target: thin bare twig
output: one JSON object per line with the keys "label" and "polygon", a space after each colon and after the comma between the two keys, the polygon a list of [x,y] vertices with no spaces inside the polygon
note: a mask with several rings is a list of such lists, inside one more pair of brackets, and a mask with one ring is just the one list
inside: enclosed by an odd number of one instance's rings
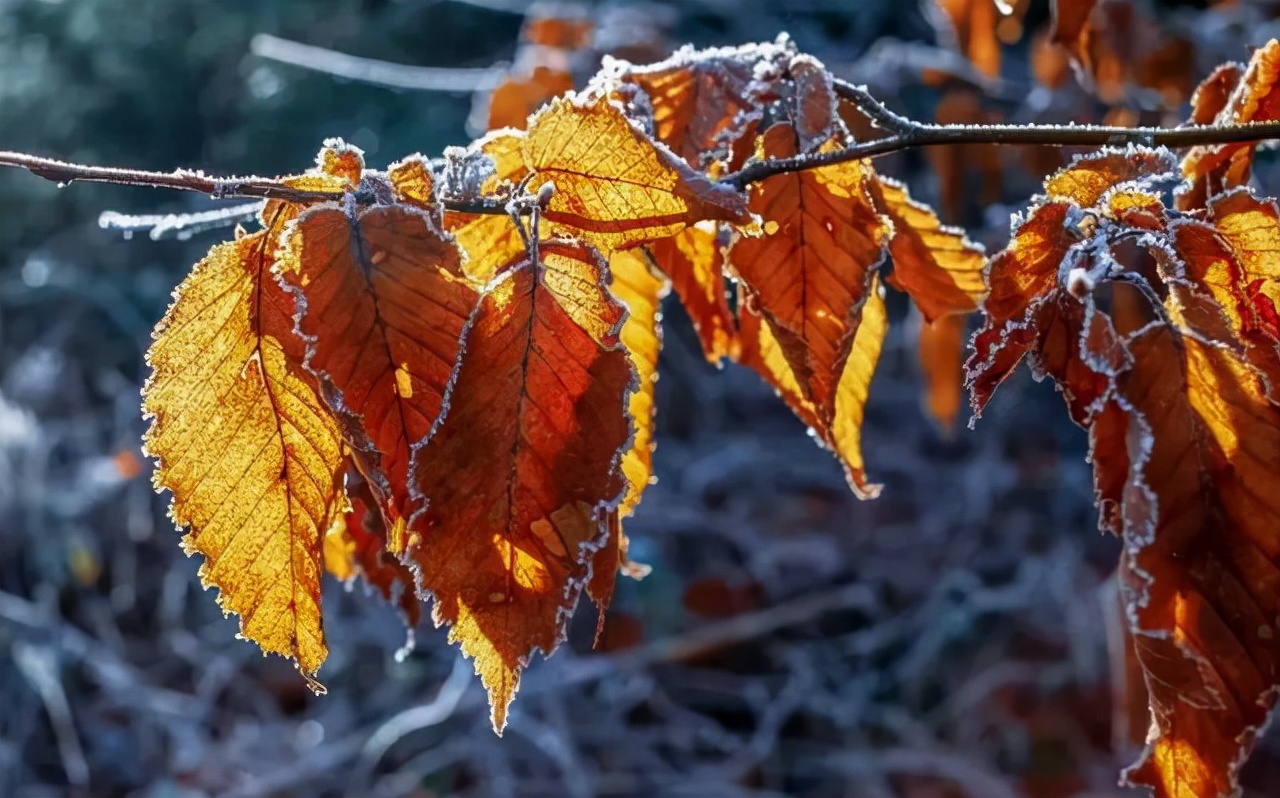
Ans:
{"label": "thin bare twig", "polygon": [[502,65],[480,68],[456,68],[407,65],[349,55],[325,48],[300,43],[265,34],[257,34],[250,41],[250,52],[260,57],[337,77],[394,89],[452,93],[467,93],[493,89],[502,81],[506,73],[506,67]]}

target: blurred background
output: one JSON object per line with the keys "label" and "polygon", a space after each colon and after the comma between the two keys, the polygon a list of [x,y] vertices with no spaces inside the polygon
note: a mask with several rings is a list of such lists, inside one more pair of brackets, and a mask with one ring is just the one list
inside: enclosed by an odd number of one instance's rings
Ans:
{"label": "blurred background", "polygon": [[[857,502],[836,465],[764,384],[739,366],[708,367],[681,309],[669,306],[660,375],[655,484],[628,525],[633,558],[654,568],[644,581],[621,580],[597,650],[590,607],[574,618],[569,645],[528,669],[504,738],[492,734],[482,689],[441,633],[424,624],[410,653],[397,612],[363,587],[329,583],[324,601],[331,655],[320,675],[330,694],[315,698],[288,661],[263,657],[200,587],[139,450],[143,354],[175,284],[225,230],[159,240],[98,228],[99,213],[194,213],[214,206],[206,197],[81,183],[64,189],[12,170],[0,172],[0,796],[133,796],[839,796],[894,798],[1125,796],[1115,781],[1145,733],[1145,718],[1125,709],[1123,664],[1107,653],[1118,543],[1097,532],[1084,434],[1070,425],[1053,390],[1022,375],[1006,386],[974,432],[944,393],[927,412],[916,321],[900,302],[872,392],[865,435],[869,473],[886,487],[878,501]],[[274,175],[305,170],[325,137],[340,136],[364,149],[371,167],[468,141],[491,124],[516,122],[548,92],[584,82],[605,54],[655,61],[685,42],[707,47],[773,39],[783,31],[839,74],[916,119],[1180,123],[1196,80],[1280,31],[1273,2],[1103,0],[1090,64],[1077,71],[1047,38],[1048,0],[694,0],[536,5],[504,0],[0,0],[0,147],[100,165]],[[877,162],[994,251],[1005,243],[1009,217],[1069,152],[968,147],[908,153]],[[1250,796],[1273,795],[1280,772],[1270,737],[1245,771]],[[548,42],[532,22],[544,18],[582,21],[577,38]]]}

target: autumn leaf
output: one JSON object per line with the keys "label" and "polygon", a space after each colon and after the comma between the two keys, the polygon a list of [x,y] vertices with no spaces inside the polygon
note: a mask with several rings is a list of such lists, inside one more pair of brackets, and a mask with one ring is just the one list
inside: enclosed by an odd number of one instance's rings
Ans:
{"label": "autumn leaf", "polygon": [[286,256],[276,265],[282,278],[299,299],[298,328],[307,339],[307,368],[318,376],[326,401],[343,423],[344,436],[378,500],[387,525],[390,550],[403,552],[409,523],[422,504],[408,483],[411,449],[427,437],[438,420],[459,351],[459,340],[478,296],[461,274],[461,257],[456,245],[439,231],[429,215],[407,206],[377,205],[354,214],[333,205],[323,205],[304,212],[288,237]]}
{"label": "autumn leaf", "polygon": [[1235,795],[1236,776],[1280,684],[1280,647],[1273,624],[1280,615],[1280,548],[1274,452],[1280,450],[1280,408],[1271,399],[1264,368],[1275,363],[1275,338],[1269,328],[1280,234],[1275,206],[1240,191],[1215,198],[1208,213],[1194,216],[1170,213],[1156,188],[1167,185],[1173,162],[1162,154],[1128,150],[1089,155],[1045,183],[1049,196],[1017,227],[1011,245],[991,260],[986,322],[975,338],[969,373],[976,408],[1023,356],[1061,388],[1073,418],[1088,430],[1102,526],[1124,538],[1123,583],[1130,638],[1145,679],[1152,721],[1146,752],[1127,775],[1134,783],[1154,787],[1157,798]]}
{"label": "autumn leaf", "polygon": [[652,457],[654,444],[655,390],[658,377],[657,368],[662,339],[660,302],[670,288],[669,282],[650,269],[648,258],[638,251],[615,252],[609,259],[609,268],[612,279],[609,292],[629,310],[620,335],[622,343],[629,355],[637,376],[637,388],[630,396],[628,411],[635,428],[631,445],[622,459],[621,468],[628,485],[627,495],[619,509],[619,515],[624,518],[633,512],[652,477]]}
{"label": "autumn leaf", "polygon": [[652,140],[621,112],[619,107],[601,96],[583,96],[557,99],[533,119],[522,149],[526,167],[534,173],[533,186],[550,181],[556,188],[544,211],[543,217],[609,252],[672,235],[701,220],[720,220],[744,223],[749,219],[741,193],[711,181]]}
{"label": "autumn leaf", "polygon": [[[513,220],[504,214],[475,214],[446,211],[443,218],[443,229],[454,236],[465,257],[462,270],[479,286],[494,278],[497,267],[513,262],[526,248],[525,241]],[[522,149],[525,135],[519,131],[501,130],[489,134],[475,143],[471,149],[492,163],[492,171],[478,187],[485,196],[507,195],[529,174],[523,160]]]}
{"label": "autumn leaf", "polygon": [[575,83],[571,72],[540,64],[533,67],[527,76],[511,75],[491,91],[488,101],[489,107],[487,125],[490,130],[505,128],[524,129],[528,126],[530,116],[550,100],[573,89]]}
{"label": "autumn leaf", "polygon": [[999,76],[1001,58],[1000,43],[997,37],[997,26],[999,19],[997,4],[991,0],[936,0],[950,22],[955,35],[958,49],[984,74],[991,77]]}
{"label": "autumn leaf", "polygon": [[[844,366],[869,273],[879,266],[888,230],[872,206],[866,190],[873,176],[867,164],[849,162],[821,168],[772,176],[751,189],[750,208],[762,218],[765,235],[757,237],[739,236],[728,251],[729,267],[751,293],[751,306],[767,321],[801,393],[824,426],[834,417],[835,390]],[[780,124],[767,130],[760,143],[762,157],[784,158],[797,154],[798,142],[793,128]]]}
{"label": "autumn leaf", "polygon": [[626,309],[609,295],[605,286],[606,267],[597,255],[579,243],[543,242],[536,262],[526,259],[501,271],[472,317],[445,421],[413,456],[415,487],[428,499],[424,531],[409,551],[421,574],[423,588],[435,596],[434,620],[451,626],[450,639],[462,645],[490,694],[494,729],[501,731],[521,673],[535,648],[550,654],[562,639],[565,622],[586,579],[593,551],[607,544],[608,519],[626,492],[619,461],[632,432],[627,410],[636,375],[619,337]]}
{"label": "autumn leaf", "polygon": [[[1272,39],[1254,53],[1243,73],[1229,67],[1221,68],[1209,76],[1197,90],[1193,113],[1197,121],[1207,116],[1210,109],[1221,104],[1216,114],[1208,123],[1222,125],[1280,120],[1280,41]],[[1191,182],[1177,191],[1177,207],[1184,211],[1204,207],[1211,196],[1230,188],[1247,184],[1257,142],[1199,146],[1191,148],[1182,161],[1182,173]],[[1221,98],[1232,78],[1237,78],[1223,102]]]}
{"label": "autumn leaf", "polygon": [[643,90],[652,113],[654,136],[694,168],[708,169],[717,161],[729,161],[734,143],[742,139],[761,116],[761,102],[749,90],[758,75],[770,75],[769,65],[777,75],[790,57],[784,47],[765,44],[698,52],[687,46],[665,61],[646,66],[628,66],[618,79]]}
{"label": "autumn leaf", "polygon": [[376,498],[354,464],[349,464],[345,470],[350,509],[331,526],[324,538],[324,561],[326,570],[339,580],[349,584],[361,578],[371,587],[377,590],[384,600],[397,605],[410,629],[417,626],[421,618],[421,604],[416,593],[414,576],[411,570],[387,550],[387,534]]}
{"label": "autumn leaf", "polygon": [[806,393],[793,370],[792,364],[775,334],[774,327],[753,308],[749,300],[740,301],[739,332],[742,344],[740,362],[756,371],[770,383],[793,411],[815,434],[816,439],[833,453],[842,464],[852,491],[861,498],[875,498],[881,487],[868,481],[861,443],[861,429],[871,381],[878,362],[888,326],[887,313],[877,275],[873,272],[869,276],[862,306],[852,319],[847,355],[835,386],[830,415],[820,411]]}
{"label": "autumn leaf", "polygon": [[963,402],[963,357],[967,319],[965,315],[953,314],[942,317],[931,323],[921,318],[918,345],[918,357],[924,381],[925,407],[928,413],[944,431],[950,431],[954,426]]}
{"label": "autumn leaf", "polygon": [[1117,396],[1129,412],[1129,471],[1124,500],[1125,535],[1128,547],[1126,582],[1139,661],[1145,669],[1154,729],[1142,760],[1125,774],[1135,783],[1156,787],[1156,796],[1229,796],[1237,793],[1236,772],[1268,714],[1280,676],[1280,654],[1275,625],[1280,613],[1280,555],[1276,554],[1280,506],[1274,462],[1280,447],[1280,408],[1269,402],[1210,296],[1173,283],[1165,309],[1168,323],[1147,325],[1126,340],[1134,365],[1117,380]]}
{"label": "autumn leaf", "polygon": [[737,358],[739,346],[733,312],[729,309],[724,275],[724,255],[715,223],[701,223],[681,231],[672,237],[651,242],[644,248],[657,268],[670,278],[672,287],[691,321],[701,343],[705,358],[715,366],[724,358]]}
{"label": "autumn leaf", "polygon": [[173,493],[172,519],[188,531],[182,542],[187,553],[205,556],[200,572],[203,584],[219,588],[222,609],[241,615],[241,634],[267,651],[294,658],[314,691],[324,692],[313,677],[327,656],[320,609],[321,539],[341,506],[341,447],[337,424],[317,395],[311,377],[301,368],[302,345],[293,335],[294,301],[270,276],[277,228],[273,227],[214,247],[177,289],[173,305],[158,326],[147,359],[154,371],[144,390],[143,413],[153,420],[144,442],[147,452],[158,460],[154,484]]}
{"label": "autumn leaf", "polygon": [[983,274],[987,259],[981,248],[967,239],[962,230],[944,226],[930,208],[913,200],[904,185],[883,177],[878,177],[867,184],[875,208],[892,223],[888,246],[894,267],[886,282],[910,295],[927,320],[934,321],[947,314],[972,312],[986,293]]}

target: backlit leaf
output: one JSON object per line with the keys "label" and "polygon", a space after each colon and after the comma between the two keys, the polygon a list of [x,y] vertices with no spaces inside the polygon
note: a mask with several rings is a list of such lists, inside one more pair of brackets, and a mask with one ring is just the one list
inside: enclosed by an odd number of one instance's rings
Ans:
{"label": "backlit leaf", "polygon": [[950,431],[954,426],[963,402],[963,354],[966,342],[964,333],[967,327],[967,315],[953,314],[942,317],[931,323],[921,319],[918,347],[918,356],[924,380],[925,406],[929,414],[943,430]]}
{"label": "backlit leaf", "polygon": [[522,147],[526,166],[535,173],[534,185],[551,182],[557,187],[544,212],[545,218],[566,228],[608,251],[672,235],[689,225],[703,220],[748,221],[744,199],[740,193],[711,181],[652,140],[622,113],[621,109],[603,97],[558,99],[535,117]]}
{"label": "backlit leaf", "polygon": [[757,64],[776,64],[780,68],[786,55],[784,49],[775,45],[748,45],[743,47],[697,52],[690,48],[684,48],[665,61],[653,65],[628,67],[621,76],[622,81],[639,86],[646,94],[652,113],[655,137],[692,166],[707,169],[715,160],[728,160],[734,143],[743,137],[746,129],[760,114],[759,103],[747,90],[756,76]]}
{"label": "backlit leaf", "polygon": [[352,463],[346,470],[350,510],[333,524],[326,534],[324,544],[324,567],[339,580],[348,583],[359,578],[378,591],[383,599],[398,606],[409,628],[416,627],[421,620],[421,603],[416,595],[414,575],[411,570],[387,550],[387,534],[376,498],[359,472]]}
{"label": "backlit leaf", "polygon": [[587,577],[592,551],[606,544],[610,518],[626,490],[618,462],[632,432],[626,409],[636,377],[618,338],[626,309],[609,295],[604,284],[605,267],[597,255],[578,244],[546,242],[540,246],[541,263],[527,260],[503,271],[474,313],[444,422],[414,455],[415,485],[429,500],[424,531],[410,551],[422,574],[422,587],[435,596],[434,621],[452,626],[450,636],[474,662],[490,696],[494,729],[501,730],[521,672],[535,648],[550,654],[563,637],[564,624]]}
{"label": "backlit leaf", "polygon": [[353,216],[337,206],[323,205],[303,213],[288,240],[289,257],[279,263],[282,277],[299,298],[299,328],[307,338],[307,367],[319,377],[325,399],[344,424],[344,435],[381,506],[392,552],[404,551],[407,526],[422,502],[408,486],[410,450],[429,435],[439,416],[458,354],[460,337],[478,297],[461,275],[459,250],[436,227],[429,215],[405,206],[374,206]]}
{"label": "backlit leaf", "polygon": [[[1220,69],[1202,83],[1194,111],[1197,120],[1207,115],[1207,111],[1220,102],[1219,97],[1232,77],[1240,75],[1220,109],[1210,123],[1222,125],[1280,120],[1280,41],[1273,39],[1255,51],[1243,73]],[[1192,147],[1183,159],[1182,172],[1190,181],[1190,186],[1180,188],[1177,199],[1178,208],[1185,210],[1204,207],[1210,197],[1224,190],[1247,183],[1257,142],[1246,142]]]}
{"label": "backlit leaf", "polygon": [[327,656],[320,609],[321,539],[341,507],[341,452],[338,428],[301,365],[301,343],[293,336],[294,301],[271,277],[276,226],[214,247],[175,292],[175,301],[158,327],[147,359],[154,371],[144,390],[143,412],[153,420],[144,442],[148,453],[159,460],[154,483],[173,492],[172,516],[177,525],[188,528],[183,549],[206,557],[200,571],[203,584],[219,588],[222,609],[241,615],[241,633],[268,651],[292,658],[317,693],[324,689],[312,678]]}
{"label": "backlit leaf", "polygon": [[728,305],[725,281],[723,274],[724,255],[714,223],[703,223],[684,230],[669,238],[658,240],[644,246],[656,267],[670,278],[672,287],[692,322],[708,361],[717,365],[724,357],[735,358],[739,350],[734,316]]}
{"label": "backlit leaf", "polygon": [[611,275],[610,293],[627,307],[628,314],[620,335],[622,343],[630,355],[638,380],[637,389],[631,394],[628,408],[634,427],[633,443],[622,459],[621,468],[628,484],[627,495],[619,510],[619,515],[624,518],[633,512],[652,476],[652,459],[654,444],[655,389],[658,376],[657,365],[662,343],[660,302],[670,288],[668,281],[650,270],[648,259],[639,251],[615,252],[608,261]]}
{"label": "backlit leaf", "polygon": [[981,248],[967,239],[960,229],[943,226],[931,208],[912,200],[904,185],[882,177],[869,182],[869,192],[876,207],[892,224],[888,245],[894,268],[887,281],[892,286],[909,294],[929,322],[950,313],[963,313],[975,310],[986,291],[982,276],[987,261]]}
{"label": "backlit leaf", "polygon": [[[465,273],[481,286],[495,277],[495,270],[501,265],[510,263],[525,251],[525,243],[514,221],[509,216],[498,214],[473,214],[445,211],[443,221],[444,230],[453,234],[459,247],[466,256],[463,267]],[[486,196],[498,195],[518,184],[529,174],[522,157],[524,134],[514,130],[502,130],[491,133],[473,145],[473,149],[490,160],[494,170],[479,187]]]}
{"label": "backlit leaf", "polygon": [[[882,261],[887,229],[866,194],[873,174],[864,163],[851,162],[815,169],[773,176],[752,187],[750,206],[762,218],[765,235],[756,237],[739,236],[728,252],[729,266],[752,294],[752,306],[768,323],[802,395],[825,427],[834,416],[835,390],[842,373],[869,275]],[[796,134],[789,125],[774,125],[762,136],[761,151],[765,157],[789,157],[798,153]]]}

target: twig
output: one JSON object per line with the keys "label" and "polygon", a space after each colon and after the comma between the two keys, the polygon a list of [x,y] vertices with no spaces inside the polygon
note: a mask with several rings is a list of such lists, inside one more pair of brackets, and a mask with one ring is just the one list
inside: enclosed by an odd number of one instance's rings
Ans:
{"label": "twig", "polygon": [[[1062,147],[1072,146],[1141,145],[1179,148],[1249,142],[1280,138],[1280,121],[1218,126],[1189,126],[1177,128],[1016,124],[1004,125],[942,125],[921,123],[899,116],[873,99],[864,89],[840,81],[840,94],[894,133],[873,141],[856,143],[839,150],[757,162],[719,179],[719,183],[740,189],[773,176],[889,154],[912,148],[964,144],[1038,145]],[[254,177],[213,178],[196,171],[157,172],[75,164],[12,151],[0,151],[0,166],[23,168],[42,178],[64,185],[77,180],[175,189],[205,193],[216,199],[247,197],[277,199],[303,204],[339,199],[344,193],[296,189],[277,179]],[[447,200],[442,203],[450,211],[481,214],[507,214],[507,202],[481,197],[469,201]]]}
{"label": "twig", "polygon": [[[0,165],[24,169],[39,177],[56,183],[61,187],[77,181],[173,189],[207,194],[214,199],[245,198],[275,199],[298,204],[306,204],[340,200],[347,193],[343,191],[304,190],[290,186],[278,179],[253,176],[243,177],[209,177],[202,172],[181,169],[164,172],[84,165],[12,151],[0,151]],[[507,214],[506,201],[483,198],[472,200],[444,200],[444,208],[463,213],[503,215]]]}
{"label": "twig", "polygon": [[257,56],[279,62],[346,79],[390,88],[432,92],[465,93],[492,89],[500,83],[506,72],[506,67],[462,68],[429,67],[398,64],[381,60],[353,56],[325,48],[300,43],[265,34],[258,34],[250,41],[250,51]]}
{"label": "twig", "polygon": [[104,229],[120,231],[127,237],[134,232],[147,231],[151,240],[160,240],[169,236],[183,240],[197,233],[228,226],[250,219],[263,207],[261,201],[229,207],[185,214],[160,214],[130,215],[107,210],[99,216],[99,226]]}

